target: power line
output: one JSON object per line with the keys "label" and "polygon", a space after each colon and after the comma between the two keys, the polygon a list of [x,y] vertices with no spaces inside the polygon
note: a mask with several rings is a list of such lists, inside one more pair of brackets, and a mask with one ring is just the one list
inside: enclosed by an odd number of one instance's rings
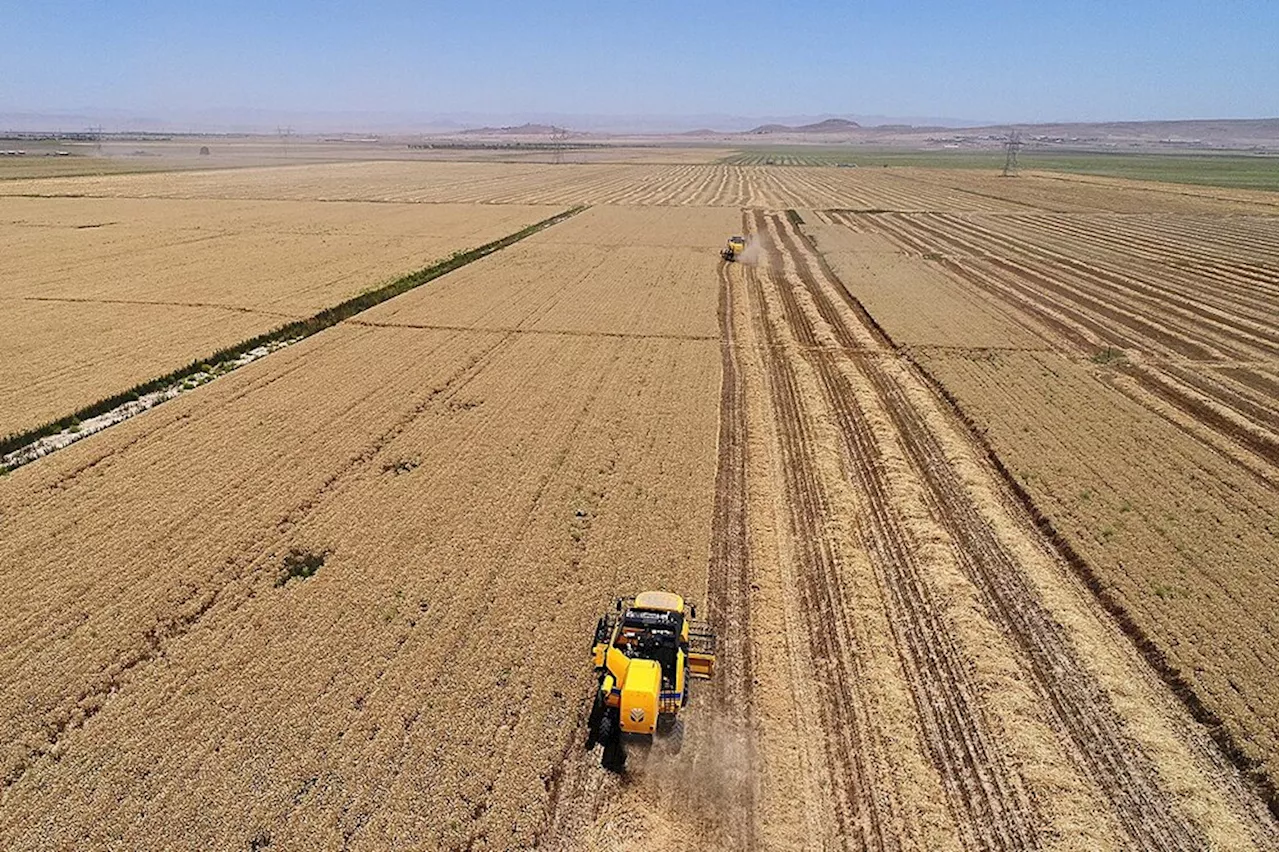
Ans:
{"label": "power line", "polygon": [[293,133],[293,127],[285,127],[277,126],[277,133],[281,142],[284,156],[287,158],[288,154],[288,148],[289,140]]}
{"label": "power line", "polygon": [[1006,177],[1010,177],[1017,176],[1018,168],[1018,152],[1023,144],[1019,131],[1013,129],[1005,145],[1006,155],[1006,159],[1002,175]]}
{"label": "power line", "polygon": [[566,128],[560,128],[553,125],[552,128],[553,156],[553,164],[564,164],[564,155],[565,141],[568,136],[568,132]]}

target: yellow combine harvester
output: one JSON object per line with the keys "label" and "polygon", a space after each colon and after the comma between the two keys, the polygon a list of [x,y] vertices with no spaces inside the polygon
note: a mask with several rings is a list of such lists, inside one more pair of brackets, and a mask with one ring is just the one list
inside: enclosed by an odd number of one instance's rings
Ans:
{"label": "yellow combine harvester", "polygon": [[606,770],[622,773],[626,758],[622,743],[623,735],[649,737],[657,734],[670,736],[678,748],[682,732],[677,713],[688,702],[690,678],[709,679],[714,667],[714,634],[706,626],[693,623],[697,607],[685,605],[683,598],[670,592],[649,591],[627,599],[616,599],[614,612],[604,615],[597,624],[592,657],[599,678],[588,726],[587,749],[592,749],[598,743],[603,745],[602,764]]}
{"label": "yellow combine harvester", "polygon": [[735,235],[729,238],[726,246],[721,253],[722,258],[727,261],[732,262],[745,251],[746,245],[745,237]]}

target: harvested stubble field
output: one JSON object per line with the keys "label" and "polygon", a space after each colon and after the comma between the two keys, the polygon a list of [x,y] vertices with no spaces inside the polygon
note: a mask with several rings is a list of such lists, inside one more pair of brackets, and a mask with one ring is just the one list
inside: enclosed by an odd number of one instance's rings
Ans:
{"label": "harvested stubble field", "polygon": [[241,201],[61,198],[0,198],[0,376],[0,436],[29,429],[285,323],[305,317],[391,279],[518,230],[557,211],[545,207]]}
{"label": "harvested stubble field", "polygon": [[0,195],[174,198],[334,200],[570,205],[577,204],[755,207],[834,207],[987,210],[1017,209],[1016,205],[958,189],[924,183],[887,170],[859,173],[837,168],[786,168],[685,164],[526,164],[369,162],[217,171],[0,181]]}
{"label": "harvested stubble field", "polygon": [[1273,785],[1276,777],[1276,598],[1277,238],[1275,219],[1248,215],[1001,214],[987,215],[827,213],[809,230],[835,269],[890,336],[948,390],[1045,517],[1089,566],[1109,605],[1131,620],[1134,633],[1155,642],[1157,652]]}
{"label": "harvested stubble field", "polygon": [[362,201],[558,205],[592,204],[832,209],[959,212],[1048,210],[1153,213],[1211,213],[1275,216],[1277,193],[1030,171],[1012,182],[982,171],[916,168],[846,169],[831,167],[786,167],[660,163],[527,164],[472,162],[411,162],[375,161],[217,170],[0,181],[1,196],[199,199]]}
{"label": "harvested stubble field", "polygon": [[[1128,195],[1130,185],[895,170],[382,163],[35,182],[23,194],[249,205],[260,196],[443,203],[628,204],[596,207],[0,480],[0,587],[0,776],[0,846],[472,848],[1263,849],[1276,845],[1275,815],[1223,752],[1234,744],[1274,768],[1276,475],[1243,436],[1175,400],[1204,397],[1231,424],[1275,405],[1274,376],[1274,192],[1234,201],[1217,189]],[[616,594],[669,586],[702,602],[720,637],[718,676],[695,692],[684,751],[635,750],[627,779],[606,775],[581,746],[591,678],[585,651],[596,616]],[[715,253],[729,232],[749,235],[754,264],[721,264]],[[1195,721],[1186,700],[1224,717],[1220,732]],[[299,560],[319,570],[289,579]]]}

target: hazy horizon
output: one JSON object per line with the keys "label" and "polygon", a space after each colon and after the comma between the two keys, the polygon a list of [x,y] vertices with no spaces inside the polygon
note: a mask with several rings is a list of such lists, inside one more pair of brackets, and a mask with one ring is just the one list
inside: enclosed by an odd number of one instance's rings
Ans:
{"label": "hazy horizon", "polygon": [[890,121],[959,125],[1265,118],[1277,115],[1277,4],[1250,2],[1207,10],[1192,2],[1046,5],[918,3],[914,5],[807,3],[801,9],[753,1],[708,10],[664,1],[641,6],[570,1],[550,7],[478,8],[469,4],[379,4],[372,10],[341,3],[280,3],[267,10],[241,2],[172,5],[126,0],[69,12],[40,4],[10,5],[0,47],[0,113],[107,114],[137,117],[223,113],[281,117],[329,114],[507,117],[592,116],[769,120],[781,117],[872,116]]}
{"label": "hazy horizon", "polygon": [[[373,133],[378,134],[447,134],[484,128],[513,128],[528,124],[566,128],[572,132],[619,135],[661,135],[703,130],[726,134],[743,133],[762,125],[803,125],[835,118],[854,121],[864,128],[895,126],[956,129],[1032,127],[1039,125],[1087,125],[1091,122],[999,122],[928,116],[873,116],[831,113],[782,115],[669,115],[529,113],[489,114],[462,112],[444,114],[343,111],[239,110],[232,109],[135,111],[87,108],[74,110],[0,111],[0,132],[83,132],[93,129],[108,134],[148,133],[271,134],[286,129],[297,134]],[[1146,121],[1142,120],[1103,122],[1097,124],[1148,124],[1202,122],[1277,122],[1275,115],[1224,119],[1208,117]]]}

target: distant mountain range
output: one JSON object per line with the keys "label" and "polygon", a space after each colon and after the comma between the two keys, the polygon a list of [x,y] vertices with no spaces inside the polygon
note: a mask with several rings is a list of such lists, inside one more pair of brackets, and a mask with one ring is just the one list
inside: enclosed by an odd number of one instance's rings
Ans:
{"label": "distant mountain range", "polygon": [[1011,133],[1018,132],[1026,146],[1039,149],[1138,150],[1231,150],[1264,153],[1275,152],[1280,134],[1280,120],[1270,119],[1246,119],[1040,124],[1016,123],[969,127],[922,126],[881,124],[869,127],[854,121],[834,119],[799,125],[768,123],[740,132],[722,132],[704,128],[677,135],[705,142],[735,145],[808,143],[835,144],[877,144],[923,148],[989,148],[1003,145]]}
{"label": "distant mountain range", "polygon": [[748,131],[748,134],[757,135],[763,135],[777,133],[841,133],[861,129],[861,125],[857,122],[844,119],[834,118],[797,126],[790,126],[776,123],[760,125]]}
{"label": "distant mountain range", "polygon": [[603,140],[622,138],[685,139],[732,144],[810,142],[833,144],[867,143],[949,148],[999,145],[1015,129],[1033,146],[1167,149],[1171,147],[1246,150],[1271,153],[1277,146],[1277,118],[1109,122],[999,123],[939,118],[842,115],[744,117],[724,114],[611,116],[550,113],[511,114],[329,111],[317,112],[228,109],[169,109],[143,113],[128,110],[87,108],[76,110],[0,111],[0,136],[7,131],[82,133],[98,127],[105,133],[278,134],[314,135],[357,134],[386,137],[458,136],[547,140],[565,135]]}
{"label": "distant mountain range", "polygon": [[[316,111],[210,108],[181,108],[142,110],[86,107],[71,109],[0,109],[0,131],[80,131],[100,126],[107,132],[230,133],[273,133],[283,129],[302,134],[361,133],[460,133],[518,135],[550,134],[555,129],[571,128],[575,133],[640,134],[679,134],[697,127],[708,134],[755,132],[833,132],[888,124],[908,126],[957,127],[979,126],[990,122],[951,118],[842,115],[739,115],[715,113],[680,115],[620,115],[548,113],[491,114],[463,112],[441,113],[398,111]],[[829,124],[831,131],[805,130]]]}

